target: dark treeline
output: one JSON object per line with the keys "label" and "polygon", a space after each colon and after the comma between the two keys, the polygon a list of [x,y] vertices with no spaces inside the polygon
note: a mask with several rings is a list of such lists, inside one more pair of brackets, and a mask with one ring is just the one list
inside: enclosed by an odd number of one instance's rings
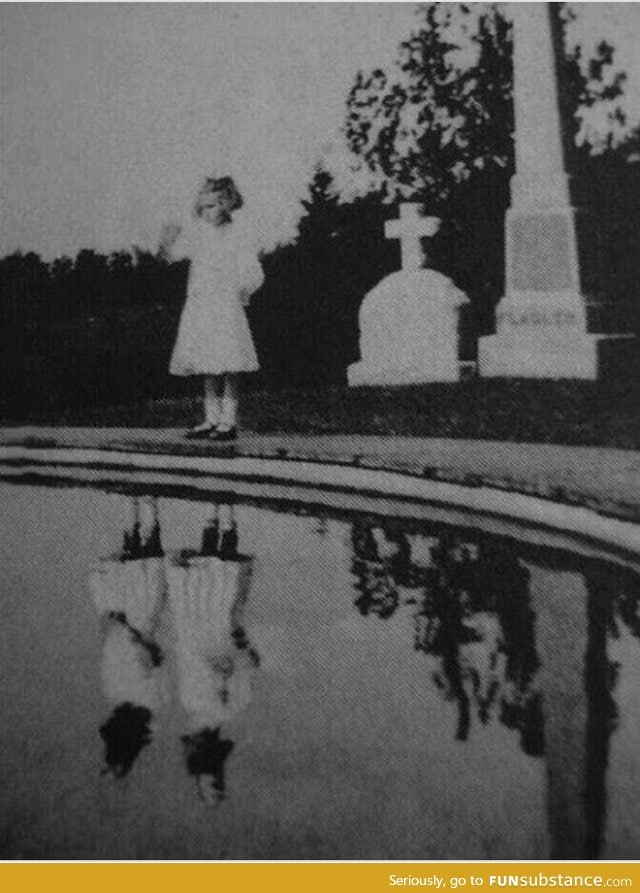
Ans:
{"label": "dark treeline", "polygon": [[[36,253],[17,253],[0,260],[0,324],[1,328],[0,399],[5,412],[79,405],[101,405],[183,394],[191,388],[190,382],[168,376],[168,365],[186,292],[188,262],[169,264],[154,254],[137,250],[104,255],[84,249],[73,259],[64,257],[47,264]],[[327,192],[330,178],[322,172],[314,179],[296,243],[279,248],[262,258],[266,279],[263,288],[255,294],[248,312],[262,368],[252,385],[265,388],[325,386],[345,382],[347,365],[358,357],[357,314],[363,295],[396,264],[396,249],[383,238],[383,224],[388,211],[373,197],[342,206]]]}
{"label": "dark treeline", "polygon": [[[262,370],[252,381],[257,388],[312,388],[345,383],[347,366],[358,359],[358,311],[366,292],[387,273],[400,267],[399,245],[384,238],[384,221],[398,212],[389,202],[395,185],[444,220],[429,249],[430,264],[452,278],[471,298],[461,321],[461,358],[475,357],[478,337],[493,331],[495,305],[504,292],[504,222],[514,164],[510,25],[496,9],[481,16],[476,37],[478,60],[464,73],[454,68],[448,24],[457,4],[426,4],[417,30],[399,46],[397,69],[360,74],[348,98],[344,134],[356,160],[382,176],[381,192],[342,205],[334,196],[330,174],[319,168],[311,182],[297,240],[261,258],[267,279],[248,310]],[[0,406],[7,410],[124,402],[183,393],[190,383],[170,378],[167,370],[186,288],[188,263],[168,265],[150,252],[124,251],[105,256],[83,249],[75,259],[61,258],[46,264],[35,253],[15,254],[0,260]],[[591,59],[582,59],[582,50],[566,51],[562,34],[571,13],[556,3],[563,15],[555,22],[556,54],[563,67],[560,88],[566,161],[576,208],[581,269],[591,331],[640,333],[640,250],[640,127],[618,145],[611,135],[598,145],[577,147],[578,108],[601,106],[613,130],[628,123],[616,103],[622,96],[626,76],[615,68],[614,48],[602,41]],[[406,148],[401,114],[407,104],[417,104],[424,127],[417,144]],[[460,145],[441,132],[442,111],[466,121]],[[466,176],[454,175],[461,164]]]}
{"label": "dark treeline", "polygon": [[166,361],[174,336],[181,304],[186,264],[168,267],[152,255],[142,252],[118,252],[107,256],[83,249],[74,260],[64,257],[47,264],[34,253],[12,255],[0,260],[0,398],[5,409],[38,408],[129,400],[163,392],[167,388]]}
{"label": "dark treeline", "polygon": [[[83,249],[74,260],[64,257],[47,264],[35,253],[15,254],[0,260],[0,399],[5,412],[61,406],[116,403],[181,394],[190,383],[169,377],[167,369],[186,289],[188,262],[169,265],[151,253],[120,251],[107,256]],[[383,222],[398,211],[374,195],[343,205],[332,195],[330,175],[320,170],[313,179],[296,243],[279,248],[262,259],[267,281],[252,301],[249,314],[262,368],[253,385],[266,388],[321,387],[345,383],[347,366],[358,358],[358,309],[365,294],[383,275],[399,267],[399,244],[385,240]],[[630,330],[640,335],[640,302],[636,299],[640,272],[640,164],[632,162],[628,152],[577,159],[572,182],[577,204],[586,211],[579,217],[580,249],[585,295],[593,304],[590,315],[596,330]],[[468,293],[472,303],[462,323],[462,353],[473,358],[478,335],[492,331],[494,307],[504,288],[504,215],[508,202],[508,176],[476,175],[457,191],[442,229],[431,247],[432,262]]]}

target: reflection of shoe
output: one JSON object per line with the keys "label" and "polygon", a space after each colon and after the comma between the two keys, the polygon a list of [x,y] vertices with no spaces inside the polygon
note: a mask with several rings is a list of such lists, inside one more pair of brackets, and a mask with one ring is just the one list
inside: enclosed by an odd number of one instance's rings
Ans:
{"label": "reflection of shoe", "polygon": [[230,528],[222,531],[220,539],[219,555],[222,560],[232,560],[237,558],[238,554],[238,535],[236,526],[235,525]]}
{"label": "reflection of shoe", "polygon": [[235,746],[231,740],[221,738],[219,729],[204,728],[199,731],[182,737],[185,758],[188,773],[195,776],[198,795],[207,803],[217,803],[225,799],[225,762]]}
{"label": "reflection of shoe", "polygon": [[226,799],[225,791],[219,787],[219,783],[215,776],[203,774],[196,777],[196,788],[200,799],[207,805],[216,805],[222,802]]}
{"label": "reflection of shoe", "polygon": [[214,424],[206,423],[201,425],[196,426],[185,433],[186,439],[203,439],[207,438],[216,432],[217,428]]}
{"label": "reflection of shoe", "polygon": [[141,750],[151,742],[151,726],[152,713],[149,709],[129,702],[125,702],[118,705],[104,724],[100,726],[99,732],[105,744],[105,756],[106,766],[103,773],[108,773],[119,779],[124,778],[130,771]]}
{"label": "reflection of shoe", "polygon": [[211,519],[204,530],[202,536],[200,554],[203,556],[216,556],[218,553],[219,537],[219,524],[217,519]]}
{"label": "reflection of shoe", "polygon": [[237,429],[236,427],[227,430],[213,429],[209,436],[209,439],[218,442],[231,442],[237,440]]}

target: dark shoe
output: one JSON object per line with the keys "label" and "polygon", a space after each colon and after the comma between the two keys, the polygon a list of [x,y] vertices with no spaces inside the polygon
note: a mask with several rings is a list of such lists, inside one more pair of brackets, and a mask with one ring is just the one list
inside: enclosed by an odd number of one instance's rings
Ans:
{"label": "dark shoe", "polygon": [[185,433],[185,439],[205,439],[210,437],[217,430],[215,425],[206,423],[201,425],[196,426]]}
{"label": "dark shoe", "polygon": [[232,429],[225,430],[213,429],[209,436],[210,440],[221,443],[226,442],[231,442],[237,440],[237,428],[230,428]]}

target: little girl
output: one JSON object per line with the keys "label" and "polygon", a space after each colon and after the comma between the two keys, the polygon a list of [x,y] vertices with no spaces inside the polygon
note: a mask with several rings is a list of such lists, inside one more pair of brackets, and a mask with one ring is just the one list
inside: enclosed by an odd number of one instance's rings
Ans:
{"label": "little girl", "polygon": [[253,293],[262,285],[264,275],[246,228],[232,216],[244,203],[232,177],[207,178],[197,195],[193,213],[196,225],[182,249],[176,252],[173,248],[182,230],[174,223],[163,227],[160,243],[160,254],[173,259],[183,255],[191,259],[187,297],[170,366],[171,375],[204,375],[204,421],[186,433],[187,438],[208,438],[218,441],[233,441],[237,435],[237,412],[239,396],[239,373],[258,370],[259,365],[244,309]]}

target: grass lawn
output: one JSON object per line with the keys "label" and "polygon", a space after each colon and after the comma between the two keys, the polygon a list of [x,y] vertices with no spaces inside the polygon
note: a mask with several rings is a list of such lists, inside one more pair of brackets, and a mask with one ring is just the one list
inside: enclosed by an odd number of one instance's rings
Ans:
{"label": "grass lawn", "polygon": [[[263,433],[280,432],[329,434],[342,433],[481,439],[615,447],[625,449],[640,449],[640,384],[535,380],[475,380],[453,384],[436,384],[389,388],[342,388],[313,392],[290,391],[245,393],[242,405],[242,424],[245,429]],[[28,414],[24,412],[3,413],[2,425],[31,424],[101,427],[178,427],[191,425],[199,413],[198,400],[186,397],[159,399],[128,405],[64,409],[53,407]]]}

